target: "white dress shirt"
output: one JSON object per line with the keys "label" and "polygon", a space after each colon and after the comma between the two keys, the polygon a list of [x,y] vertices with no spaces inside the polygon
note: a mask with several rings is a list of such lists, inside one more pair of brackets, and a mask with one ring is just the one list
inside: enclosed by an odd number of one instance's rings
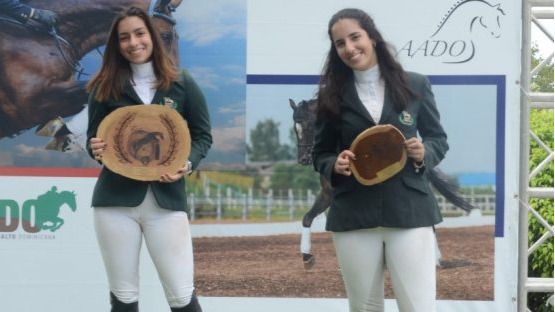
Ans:
{"label": "white dress shirt", "polygon": [[132,84],[135,91],[144,104],[151,104],[155,94],[156,90],[157,80],[153,69],[152,62],[146,62],[148,63],[138,64],[130,63],[132,71],[133,80]]}
{"label": "white dress shirt", "polygon": [[356,90],[360,100],[376,124],[378,124],[381,118],[384,103],[385,83],[382,78],[381,80],[379,66],[376,65],[371,68],[363,71],[354,70],[355,84]]}

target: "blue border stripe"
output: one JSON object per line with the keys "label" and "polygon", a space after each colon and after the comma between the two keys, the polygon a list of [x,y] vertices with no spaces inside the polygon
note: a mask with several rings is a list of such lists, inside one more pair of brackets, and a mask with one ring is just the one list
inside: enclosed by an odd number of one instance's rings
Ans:
{"label": "blue border stripe", "polygon": [[495,237],[504,237],[504,216],[505,208],[504,203],[505,191],[504,187],[505,177],[504,165],[505,147],[505,107],[506,81],[506,77],[502,75],[471,75],[459,76],[437,75],[429,75],[428,77],[432,85],[496,85],[496,198],[495,231]]}
{"label": "blue border stripe", "polygon": [[438,85],[496,85],[499,91],[500,84],[504,83],[505,79],[504,76],[494,75],[459,75],[455,76],[451,75],[428,75],[431,84]]}
{"label": "blue border stripe", "polygon": [[[431,83],[437,85],[496,85],[499,87],[505,81],[504,76],[494,75],[459,75],[455,76],[451,75],[427,75]],[[247,75],[247,84],[283,84],[287,85],[304,84],[318,84],[320,77],[319,75]]]}
{"label": "blue border stripe", "polygon": [[318,84],[320,77],[319,75],[247,75],[247,84],[306,84],[310,85],[314,84]]}
{"label": "blue border stripe", "polygon": [[505,210],[504,203],[505,191],[504,187],[505,175],[505,165],[504,161],[505,151],[505,126],[506,80],[506,76],[500,76],[500,80],[497,86],[497,113],[496,136],[496,189],[496,206],[503,207],[498,211],[496,208],[496,217],[495,221],[496,225],[495,230],[495,237],[504,237],[504,214]]}
{"label": "blue border stripe", "polygon": [[[504,203],[504,198],[505,194],[504,185],[505,178],[504,171],[505,166],[504,162],[505,148],[505,109],[506,77],[503,75],[429,75],[428,77],[432,85],[496,85],[496,189],[495,237],[504,237],[504,214],[505,210]],[[270,85],[274,84],[287,85],[315,85],[319,83],[320,75],[247,75],[247,84],[257,84]]]}

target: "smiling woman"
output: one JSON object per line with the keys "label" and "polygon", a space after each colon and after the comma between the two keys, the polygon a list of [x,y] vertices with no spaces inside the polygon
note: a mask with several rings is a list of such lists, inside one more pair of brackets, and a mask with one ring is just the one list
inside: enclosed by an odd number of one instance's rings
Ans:
{"label": "smiling woman", "polygon": [[[187,72],[178,73],[175,65],[167,55],[160,37],[146,13],[139,8],[131,8],[116,19],[109,34],[101,69],[87,86],[91,94],[89,99],[88,150],[91,157],[101,162],[108,148],[111,152],[119,147],[111,138],[104,140],[98,132],[100,123],[111,113],[122,107],[142,109],[141,104],[164,105],[177,111],[177,118],[187,119],[191,138],[191,147],[188,160],[178,164],[177,169],[167,167],[153,182],[130,178],[103,167],[93,193],[92,202],[96,233],[109,281],[112,312],[138,311],[139,287],[139,257],[143,236],[164,288],[168,304],[173,312],[198,312],[202,311],[194,290],[192,242],[188,218],[184,176],[198,166],[201,159],[205,157],[212,142],[208,112],[204,97],[197,85]],[[169,135],[165,135],[153,128],[145,137],[143,132],[133,148],[135,157],[145,162],[146,153],[157,158],[164,140],[170,140]],[[124,115],[126,121],[133,118]]]}
{"label": "smiling woman", "polygon": [[[314,167],[334,186],[333,196],[325,230],[333,232],[333,239],[347,294],[351,311],[384,311],[384,269],[387,264],[400,311],[435,312],[436,285],[434,225],[443,221],[434,195],[428,187],[429,183],[425,170],[431,170],[443,159],[448,147],[430,84],[426,77],[419,74],[406,72],[393,56],[387,44],[368,14],[358,9],[344,9],[333,15],[328,24],[328,33],[331,44],[318,89],[318,104],[313,153]],[[359,134],[385,125],[397,130],[399,140],[388,152],[372,153],[372,158],[356,147]],[[354,179],[352,169],[361,168],[384,163],[393,151],[401,152],[403,161],[383,179],[372,180]]]}

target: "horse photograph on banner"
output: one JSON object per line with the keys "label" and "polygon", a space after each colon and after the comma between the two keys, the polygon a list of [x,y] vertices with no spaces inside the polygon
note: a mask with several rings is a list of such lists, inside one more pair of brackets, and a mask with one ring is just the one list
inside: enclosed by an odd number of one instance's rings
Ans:
{"label": "horse photograph on banner", "polygon": [[[84,151],[86,147],[85,141],[88,119],[86,105],[82,110],[73,117],[71,122],[66,123],[63,118],[59,116],[37,127],[35,131],[37,135],[48,137],[52,137],[51,141],[44,147],[49,150],[53,150],[63,152],[73,152]],[[173,63],[179,66],[179,58],[178,35],[176,31],[176,21],[171,15],[181,3],[182,0],[173,1],[165,0],[158,0],[154,6],[152,16],[154,27],[159,31],[162,41],[167,52]]]}
{"label": "horse photograph on banner", "polygon": [[[241,163],[242,145],[237,143],[243,141],[242,118],[235,117],[244,114],[243,108],[237,106],[245,95],[244,90],[233,87],[241,83],[237,77],[244,67],[244,58],[234,58],[238,51],[244,50],[244,29],[237,27],[216,33],[211,29],[225,29],[225,24],[242,25],[245,15],[237,14],[230,20],[227,15],[237,11],[236,6],[217,19],[212,19],[207,23],[203,15],[212,15],[213,5],[198,5],[198,0],[185,2],[190,8],[194,8],[202,18],[180,9],[182,0],[126,0],[122,1],[84,0],[69,4],[63,1],[47,1],[33,0],[25,3],[30,6],[49,10],[57,14],[57,24],[50,29],[34,21],[22,22],[0,12],[0,64],[7,74],[0,81],[0,147],[4,152],[0,154],[0,166],[33,167],[95,167],[95,163],[81,156],[84,150],[87,118],[85,83],[97,72],[109,28],[115,16],[133,6],[149,11],[166,49],[176,65],[185,67],[196,76],[209,101],[209,108],[215,122],[215,136],[218,140],[208,162],[227,163]],[[229,64],[227,69],[219,73],[219,80],[212,73],[225,62]],[[234,157],[223,157],[230,148],[236,152]],[[220,96],[220,90],[226,90],[228,98]],[[180,50],[179,45],[188,47]],[[179,32],[187,34],[179,37]],[[227,142],[235,142],[229,147]],[[231,45],[233,49],[223,48]]]}
{"label": "horse photograph on banner", "polygon": [[68,117],[81,111],[87,100],[87,96],[84,87],[85,82],[76,79],[83,69],[79,61],[83,56],[104,44],[107,38],[107,32],[115,16],[131,6],[147,9],[149,1],[141,0],[118,1],[86,0],[70,5],[62,1],[37,1],[28,1],[31,6],[47,8],[59,14],[58,25],[53,29],[47,29],[28,23],[22,23],[4,16],[0,20],[1,25],[0,48],[0,65],[7,73],[0,83],[0,115],[3,121],[0,127],[0,138],[15,136],[28,129],[44,124],[57,117]]}

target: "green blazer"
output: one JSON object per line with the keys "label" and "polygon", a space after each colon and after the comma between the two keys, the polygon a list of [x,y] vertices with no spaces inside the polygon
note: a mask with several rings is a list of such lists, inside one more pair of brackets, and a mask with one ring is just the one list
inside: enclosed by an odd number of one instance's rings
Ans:
{"label": "green blazer", "polygon": [[[317,118],[313,154],[315,169],[331,181],[333,188],[333,200],[328,214],[326,229],[330,231],[343,231],[379,227],[397,227],[404,228],[430,226],[441,222],[442,218],[434,195],[429,186],[429,182],[423,170],[416,172],[412,160],[408,159],[405,167],[395,176],[381,183],[371,186],[359,184],[352,175],[348,177],[333,172],[334,164],[339,152],[349,148],[356,136],[364,130],[376,124],[358,97],[353,79],[347,83],[340,105],[340,120],[331,120],[324,117]],[[419,96],[410,102],[406,110],[400,113],[395,111],[389,95],[389,89],[386,85],[384,104],[380,124],[391,124],[398,128],[407,139],[420,134],[425,146],[424,168],[433,168],[442,160],[448,149],[447,137],[440,123],[440,118],[429,82],[425,76],[414,73],[407,73],[412,90]]]}
{"label": "green blazer", "polygon": [[[138,206],[144,199],[149,184],[158,203],[163,208],[180,211],[188,211],[186,201],[185,182],[184,178],[172,183],[146,182],[130,179],[115,173],[103,167],[94,189],[92,203],[92,207],[122,206],[133,207]],[[166,99],[171,99],[176,104],[175,108],[183,117],[187,121],[191,137],[191,151],[189,157],[193,169],[197,167],[201,159],[205,157],[212,143],[211,129],[208,111],[204,96],[195,82],[187,72],[183,70],[178,81],[174,82],[170,89],[166,91],[158,90],[155,94],[152,103],[163,105]],[[89,121],[87,133],[88,142],[95,136],[100,122],[111,112],[120,107],[131,105],[140,105],[142,102],[129,82],[125,85],[123,97],[119,100],[111,100],[104,102],[99,102],[94,99],[94,92],[90,93],[88,105]],[[87,143],[89,155],[94,158],[89,145]]]}

